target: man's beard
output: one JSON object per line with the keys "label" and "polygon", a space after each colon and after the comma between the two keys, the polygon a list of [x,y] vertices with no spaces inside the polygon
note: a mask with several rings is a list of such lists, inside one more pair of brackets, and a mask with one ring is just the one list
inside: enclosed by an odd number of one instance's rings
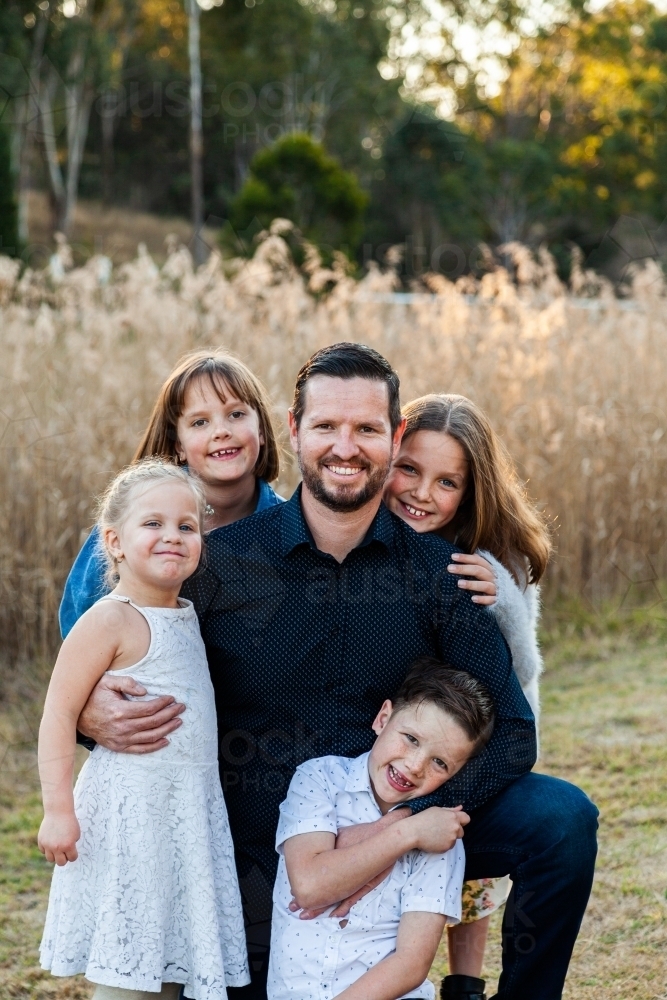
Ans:
{"label": "man's beard", "polygon": [[321,460],[315,465],[306,465],[299,451],[298,460],[304,485],[315,499],[331,510],[338,512],[352,512],[360,509],[377,497],[382,490],[390,470],[390,461],[384,466],[373,466],[366,461],[355,460],[368,473],[365,485],[360,488],[349,487],[342,484],[333,491],[327,490],[321,471],[326,461]]}

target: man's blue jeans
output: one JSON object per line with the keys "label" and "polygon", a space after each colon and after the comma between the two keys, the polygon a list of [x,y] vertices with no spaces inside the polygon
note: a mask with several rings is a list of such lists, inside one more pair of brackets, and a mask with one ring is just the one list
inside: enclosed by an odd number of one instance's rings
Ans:
{"label": "man's blue jeans", "polygon": [[598,811],[588,797],[576,786],[556,778],[530,772],[473,814],[464,836],[467,878],[493,877],[509,873],[513,881],[513,889],[505,909],[502,930],[503,966],[497,1000],[559,1000],[573,949],[590,894],[597,850],[596,836]]}
{"label": "man's blue jeans", "polygon": [[[467,878],[483,878],[511,874],[514,886],[505,910],[502,933],[503,968],[497,1000],[560,1000],[569,962],[591,890],[596,854],[597,809],[586,795],[574,785],[545,775],[530,773],[519,779],[473,814],[464,836]],[[266,1000],[266,964],[257,962],[252,972],[252,986],[228,990],[230,1000]]]}

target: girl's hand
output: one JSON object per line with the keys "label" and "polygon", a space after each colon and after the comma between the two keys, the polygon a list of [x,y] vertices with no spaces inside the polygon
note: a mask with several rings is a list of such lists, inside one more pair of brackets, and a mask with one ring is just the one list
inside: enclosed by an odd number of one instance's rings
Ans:
{"label": "girl's hand", "polygon": [[474,603],[485,605],[493,605],[497,598],[497,591],[495,575],[492,565],[479,554],[452,553],[452,562],[448,567],[448,572],[467,577],[457,580],[460,588],[476,592],[471,599]]}
{"label": "girl's hand", "polygon": [[63,866],[69,861],[75,861],[78,856],[76,845],[80,837],[80,827],[74,813],[45,815],[38,834],[38,848],[45,856],[47,861],[54,862],[59,866]]}

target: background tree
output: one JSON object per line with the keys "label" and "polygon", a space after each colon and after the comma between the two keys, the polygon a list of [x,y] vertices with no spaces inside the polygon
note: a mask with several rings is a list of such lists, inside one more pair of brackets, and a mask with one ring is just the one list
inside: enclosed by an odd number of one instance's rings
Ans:
{"label": "background tree", "polygon": [[18,211],[18,230],[20,242],[26,243],[28,239],[27,195],[30,185],[33,147],[38,133],[39,116],[34,79],[41,62],[46,31],[46,18],[44,13],[29,0],[8,0],[0,6],[0,122],[9,132],[12,154],[12,172]]}
{"label": "background tree", "polygon": [[186,0],[188,20],[189,95],[190,105],[190,174],[192,223],[195,240],[193,254],[196,266],[200,265],[205,259],[205,247],[201,238],[201,231],[203,224],[203,152],[201,49],[200,38],[200,19],[201,11],[198,0]]}
{"label": "background tree", "polygon": [[348,254],[356,249],[361,233],[362,215],[367,203],[367,197],[352,174],[342,169],[337,160],[327,154],[320,143],[303,133],[291,133],[275,142],[272,146],[257,153],[250,164],[250,172],[242,189],[232,204],[231,221],[237,232],[245,230],[256,220],[266,228],[276,216],[291,219],[306,238],[314,243],[330,257],[335,248],[344,248]]}
{"label": "background tree", "polygon": [[443,121],[427,107],[407,112],[395,131],[385,140],[380,166],[372,183],[364,242],[371,252],[366,254],[381,260],[391,245],[405,244],[404,263],[406,276],[412,277],[429,270],[444,271],[456,277],[467,269],[468,257],[474,246],[489,235],[481,200],[485,194],[483,160],[478,143],[455,123]]}
{"label": "background tree", "polygon": [[573,242],[590,251],[621,216],[631,215],[655,230],[667,214],[667,174],[664,169],[667,134],[667,20],[644,0],[628,3],[614,3],[592,14],[582,7],[571,10],[568,19],[521,41],[508,62],[506,78],[497,96],[487,97],[470,77],[456,92],[458,111],[456,120],[470,141],[463,164],[466,179],[478,175],[479,163],[470,159],[467,151],[477,145],[483,160],[482,208],[490,241],[520,239],[534,244],[545,240],[562,259]]}
{"label": "background tree", "polygon": [[15,194],[15,187],[11,167],[11,154],[8,130],[0,123],[0,253],[12,256],[18,255],[18,215]]}
{"label": "background tree", "polygon": [[[246,219],[250,196],[245,187],[254,157],[293,134],[308,135],[353,176],[370,201],[359,230],[336,237],[357,248],[358,259],[379,258],[390,244],[406,244],[406,269],[410,275],[435,267],[453,276],[473,261],[471,255],[480,241],[498,245],[516,238],[535,246],[545,241],[565,266],[574,242],[587,253],[599,246],[619,218],[629,215],[643,232],[647,253],[667,248],[667,172],[667,19],[647,0],[616,1],[592,13],[578,0],[559,0],[541,27],[527,19],[527,0],[443,0],[440,10],[440,46],[437,58],[413,41],[437,26],[433,8],[426,0],[224,0],[202,0],[201,29],[204,218]],[[48,0],[6,0],[0,7],[0,87],[10,78],[16,113],[10,123],[23,222],[29,184],[50,185],[61,226],[71,219],[76,193],[150,211],[190,215],[189,78],[185,0]],[[254,177],[257,214],[265,216],[277,192],[258,191]],[[478,54],[462,46],[462,26],[478,31]],[[488,57],[495,51],[496,85],[492,86]],[[284,215],[302,211],[296,198]]]}

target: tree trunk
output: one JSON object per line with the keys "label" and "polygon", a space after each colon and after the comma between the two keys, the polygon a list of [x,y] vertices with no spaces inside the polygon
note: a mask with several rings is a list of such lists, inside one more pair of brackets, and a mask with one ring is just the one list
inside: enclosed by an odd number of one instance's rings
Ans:
{"label": "tree trunk", "polygon": [[30,186],[30,168],[34,137],[39,128],[39,110],[40,70],[48,25],[48,12],[39,17],[35,31],[29,71],[29,88],[23,102],[22,120],[18,127],[18,236],[20,244],[27,245],[29,239],[28,216],[28,202]]}
{"label": "tree trunk", "polygon": [[77,201],[80,170],[88,131],[91,107],[94,95],[92,88],[87,81],[82,81],[66,88],[67,98],[67,128],[68,146],[67,175],[64,212],[62,223],[62,232],[69,237]]}
{"label": "tree trunk", "polygon": [[[55,208],[55,228],[69,237],[76,207],[80,170],[85,147],[94,92],[90,81],[84,76],[73,83],[64,85],[65,99],[67,150],[67,166],[64,178],[59,158],[53,110],[54,100],[62,82],[55,68],[49,65],[46,81],[40,88],[40,109],[45,153]],[[84,68],[82,52],[76,52],[72,60],[70,76],[80,76]]]}
{"label": "tree trunk", "polygon": [[114,146],[115,121],[118,110],[118,102],[113,90],[106,90],[103,96],[101,117],[102,121],[102,175],[103,200],[106,205],[111,203],[113,196]]}
{"label": "tree trunk", "polygon": [[200,43],[200,10],[197,0],[186,0],[187,5],[189,30],[188,39],[190,74],[191,133],[190,137],[191,157],[191,183],[192,221],[194,233],[193,244],[193,258],[197,266],[204,262],[206,255],[206,250],[201,234],[203,223],[203,141],[202,118],[202,89]]}
{"label": "tree trunk", "polygon": [[54,227],[60,230],[65,211],[65,186],[59,160],[56,139],[53,111],[53,104],[60,78],[54,67],[50,65],[48,71],[46,82],[40,86],[39,95],[39,105],[45,154],[50,181],[54,208]]}

